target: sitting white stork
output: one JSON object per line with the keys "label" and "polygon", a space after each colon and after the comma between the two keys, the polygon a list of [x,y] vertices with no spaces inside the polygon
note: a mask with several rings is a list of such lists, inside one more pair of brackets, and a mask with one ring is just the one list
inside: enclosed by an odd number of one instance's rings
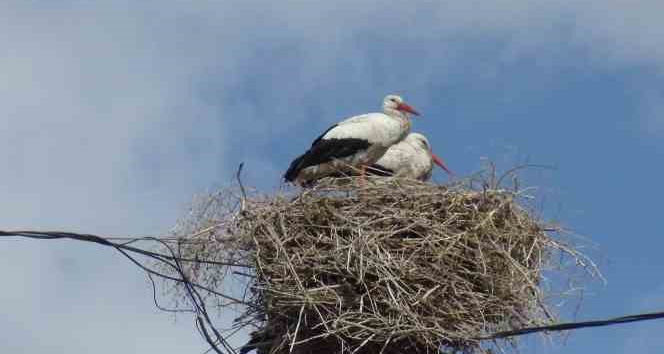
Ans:
{"label": "sitting white stork", "polygon": [[425,136],[419,133],[411,133],[399,143],[391,146],[385,154],[375,163],[369,167],[368,173],[383,176],[392,176],[409,178],[425,181],[431,179],[433,165],[434,163],[451,175],[452,173],[445,165],[441,159],[433,153],[428,140]]}
{"label": "sitting white stork", "polygon": [[299,184],[307,184],[321,178],[340,172],[350,172],[354,169],[360,168],[362,178],[368,166],[374,163],[394,144],[400,141],[409,133],[411,124],[409,114],[419,115],[414,109],[407,104],[398,95],[387,95],[383,101],[383,113],[370,113],[352,117],[336,124],[327,130],[313,142],[310,149],[291,163],[284,176],[285,180]]}

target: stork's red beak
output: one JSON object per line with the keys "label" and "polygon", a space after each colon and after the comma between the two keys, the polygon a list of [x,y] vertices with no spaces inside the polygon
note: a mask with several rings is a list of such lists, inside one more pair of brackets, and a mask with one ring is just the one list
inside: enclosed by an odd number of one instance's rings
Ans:
{"label": "stork's red beak", "polygon": [[450,171],[439,157],[433,153],[431,153],[432,159],[433,162],[444,170],[450,175],[452,175],[454,174]]}
{"label": "stork's red beak", "polygon": [[412,107],[405,103],[400,103],[396,108],[397,110],[410,113],[416,115],[421,115],[416,111],[412,108]]}

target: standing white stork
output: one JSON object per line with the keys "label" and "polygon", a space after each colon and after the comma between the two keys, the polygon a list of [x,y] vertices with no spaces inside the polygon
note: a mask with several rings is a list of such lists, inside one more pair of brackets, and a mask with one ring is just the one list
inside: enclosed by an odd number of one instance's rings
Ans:
{"label": "standing white stork", "polygon": [[375,175],[403,177],[426,181],[431,178],[433,164],[437,165],[451,175],[452,173],[445,165],[441,159],[433,153],[428,140],[425,136],[419,133],[411,133],[398,143],[391,146],[385,154],[380,159],[370,166],[368,172]]}
{"label": "standing white stork", "polygon": [[299,184],[306,184],[321,178],[340,172],[349,172],[356,168],[360,168],[362,178],[368,166],[374,163],[388,150],[390,146],[400,141],[409,133],[411,124],[409,114],[420,115],[412,107],[407,104],[398,95],[387,95],[383,101],[383,113],[370,113],[352,117],[338,123],[328,129],[312,143],[311,148],[292,162],[284,175],[285,180]]}

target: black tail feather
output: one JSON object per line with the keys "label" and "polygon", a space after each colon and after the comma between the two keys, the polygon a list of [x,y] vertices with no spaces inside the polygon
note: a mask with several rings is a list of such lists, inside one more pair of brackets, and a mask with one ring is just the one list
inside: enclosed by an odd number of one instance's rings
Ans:
{"label": "black tail feather", "polygon": [[288,169],[285,173],[284,175],[284,179],[289,182],[293,182],[294,181],[301,170],[301,163],[306,154],[306,153],[293,160],[291,163]]}

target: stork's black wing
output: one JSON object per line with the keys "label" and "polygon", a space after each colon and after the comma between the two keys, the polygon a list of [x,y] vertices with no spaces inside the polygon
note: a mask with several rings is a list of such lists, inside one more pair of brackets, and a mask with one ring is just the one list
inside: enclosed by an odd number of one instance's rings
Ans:
{"label": "stork's black wing", "polygon": [[283,177],[288,181],[294,181],[301,170],[307,167],[313,166],[328,162],[337,159],[350,156],[360,151],[365,150],[371,145],[368,140],[355,138],[325,139],[322,136],[317,139],[309,150],[304,154],[295,159],[291,164]]}
{"label": "stork's black wing", "polygon": [[318,137],[313,141],[311,146],[312,148],[323,139],[324,136],[331,130],[338,126],[340,124],[334,124],[334,125],[330,127],[326,130]]}

